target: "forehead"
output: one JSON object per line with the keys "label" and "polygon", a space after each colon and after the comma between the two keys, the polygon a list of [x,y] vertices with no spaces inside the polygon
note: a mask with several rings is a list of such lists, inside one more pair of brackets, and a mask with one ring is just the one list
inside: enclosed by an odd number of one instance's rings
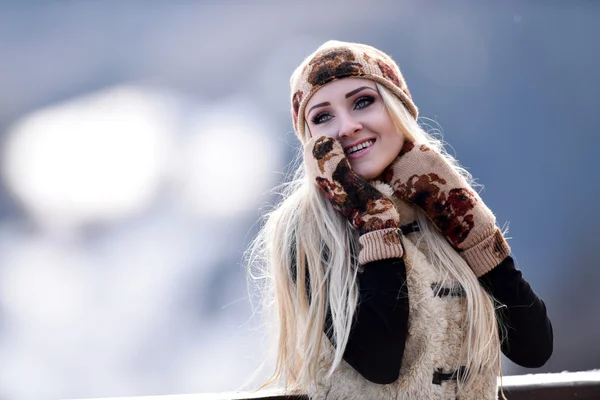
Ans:
{"label": "forehead", "polygon": [[368,87],[376,89],[376,86],[374,81],[368,79],[354,78],[346,78],[344,79],[336,80],[322,87],[317,91],[313,95],[308,102],[306,109],[308,110],[312,105],[324,102],[331,102],[339,100],[346,100],[346,94],[360,87]]}

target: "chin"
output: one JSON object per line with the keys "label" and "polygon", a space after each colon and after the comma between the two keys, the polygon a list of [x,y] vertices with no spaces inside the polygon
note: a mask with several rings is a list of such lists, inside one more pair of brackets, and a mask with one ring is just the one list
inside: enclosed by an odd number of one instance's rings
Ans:
{"label": "chin", "polygon": [[378,177],[383,173],[384,166],[377,162],[372,160],[359,160],[363,162],[358,162],[354,163],[355,165],[350,161],[350,166],[353,171],[362,178],[366,180],[373,180]]}

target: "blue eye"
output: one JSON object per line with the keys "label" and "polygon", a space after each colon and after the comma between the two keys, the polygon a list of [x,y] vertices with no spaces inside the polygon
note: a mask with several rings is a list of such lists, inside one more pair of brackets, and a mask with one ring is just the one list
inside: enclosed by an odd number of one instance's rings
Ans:
{"label": "blue eye", "polygon": [[315,124],[320,124],[326,122],[333,117],[329,114],[330,113],[325,112],[317,114],[314,118],[313,116],[312,121]]}
{"label": "blue eye", "polygon": [[374,101],[374,97],[370,96],[365,96],[358,98],[355,103],[355,109],[362,109],[367,107],[373,103]]}

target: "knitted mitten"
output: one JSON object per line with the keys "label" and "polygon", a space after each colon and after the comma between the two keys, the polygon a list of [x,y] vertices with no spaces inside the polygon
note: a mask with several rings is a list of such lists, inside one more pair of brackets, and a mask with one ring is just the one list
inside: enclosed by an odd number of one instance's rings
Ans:
{"label": "knitted mitten", "polygon": [[494,215],[463,177],[450,166],[443,156],[426,145],[406,141],[399,155],[383,174],[384,180],[392,186],[396,196],[409,202],[422,209],[451,244],[462,256],[478,277],[493,269],[510,254],[510,249],[500,230],[496,225]]}
{"label": "knitted mitten", "polygon": [[309,179],[313,180],[326,195],[333,207],[342,213],[359,233],[359,264],[363,265],[371,261],[390,258],[403,257],[403,249],[399,232],[399,215],[392,202],[363,178],[352,171],[342,147],[338,141],[330,137],[323,136],[313,138],[304,146],[304,161]]}

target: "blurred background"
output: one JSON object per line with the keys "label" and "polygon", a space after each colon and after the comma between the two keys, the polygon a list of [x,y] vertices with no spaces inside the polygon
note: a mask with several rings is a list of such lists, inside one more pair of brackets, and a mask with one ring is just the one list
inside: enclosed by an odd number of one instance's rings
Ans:
{"label": "blurred background", "polygon": [[504,1],[500,2],[336,1],[100,1],[0,2],[0,390],[0,399],[45,399],[148,395],[229,391],[241,387],[265,357],[266,340],[249,301],[242,255],[259,226],[260,209],[276,200],[269,190],[282,181],[299,144],[291,130],[288,77],[301,60],[327,39],[364,42],[386,51],[399,63],[421,115],[440,125],[456,156],[486,188],[481,194],[501,223],[510,222],[511,245],[520,269],[547,306],[555,331],[554,357],[540,370],[524,370],[505,360],[505,375],[600,368],[600,307],[598,241],[600,179],[598,175],[600,64],[600,3],[595,1]]}

